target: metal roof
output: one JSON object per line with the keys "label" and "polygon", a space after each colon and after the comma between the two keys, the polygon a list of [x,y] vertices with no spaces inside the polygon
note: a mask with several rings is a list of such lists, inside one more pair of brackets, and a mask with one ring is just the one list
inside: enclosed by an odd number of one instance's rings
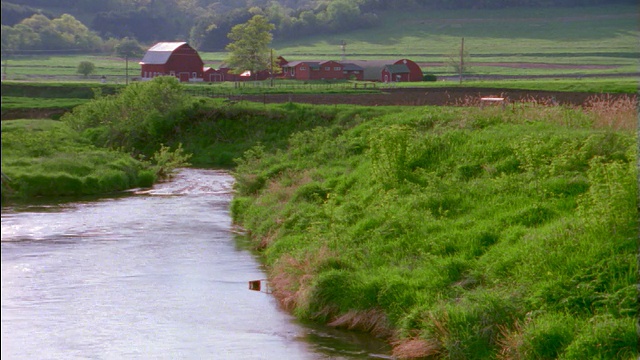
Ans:
{"label": "metal roof", "polygon": [[305,64],[311,67],[315,67],[319,66],[320,62],[321,61],[306,61],[302,60],[304,61],[294,61],[290,62],[283,66],[284,67],[294,67],[300,64]]}
{"label": "metal roof", "polygon": [[352,63],[342,63],[344,72],[345,71],[360,71],[364,70],[362,67]]}
{"label": "metal roof", "polygon": [[[381,76],[382,70],[386,68],[393,74],[410,73],[410,69],[407,65],[407,59],[389,59],[385,60],[350,60],[347,62],[335,61],[343,66],[343,71],[363,71],[363,79],[377,81],[381,80]],[[301,64],[306,64],[311,68],[317,68],[323,64],[332,60],[325,60],[321,61],[313,60],[306,61],[291,61],[282,67],[294,67]]]}
{"label": "metal roof", "polygon": [[397,64],[393,65],[386,65],[385,68],[392,74],[396,74],[409,73],[410,71],[406,64]]}
{"label": "metal roof", "polygon": [[187,44],[186,42],[161,42],[156,44],[147,51],[143,58],[140,62],[140,64],[154,64],[158,65],[166,63],[173,52],[180,47]]}

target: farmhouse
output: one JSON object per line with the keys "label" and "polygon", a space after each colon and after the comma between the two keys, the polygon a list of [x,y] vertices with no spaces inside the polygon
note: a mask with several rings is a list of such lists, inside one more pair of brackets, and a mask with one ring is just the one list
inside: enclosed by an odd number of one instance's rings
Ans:
{"label": "farmhouse", "polygon": [[203,81],[204,64],[197,51],[190,46],[185,42],[161,42],[156,44],[147,51],[140,63],[141,67],[141,76],[142,80],[149,80],[158,76],[174,76],[180,79],[181,82],[192,82]]}

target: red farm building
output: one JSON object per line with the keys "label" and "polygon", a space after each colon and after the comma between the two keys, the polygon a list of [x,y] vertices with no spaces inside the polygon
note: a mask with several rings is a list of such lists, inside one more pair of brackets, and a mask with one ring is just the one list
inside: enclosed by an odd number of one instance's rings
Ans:
{"label": "red farm building", "polygon": [[[280,78],[300,80],[359,80],[389,82],[402,82],[421,81],[423,77],[421,68],[414,62],[408,59],[391,60],[347,61],[297,61],[289,62],[279,56],[278,62],[283,72],[276,74]],[[207,82],[265,80],[270,77],[270,73],[267,69],[256,73],[245,72],[240,74],[235,74],[232,69],[222,65],[218,70],[205,66],[197,51],[185,42],[161,42],[156,44],[147,51],[140,63],[142,80],[149,80],[158,76],[175,76],[182,82]]]}
{"label": "red farm building", "polygon": [[197,51],[190,46],[185,42],[161,42],[156,44],[147,51],[140,63],[141,67],[141,76],[142,80],[149,80],[158,76],[174,76],[180,79],[181,82],[194,82],[203,81],[204,64]]}
{"label": "red farm building", "polygon": [[362,80],[386,82],[398,82],[421,81],[423,77],[422,71],[419,65],[411,60],[407,59],[401,59],[397,60],[383,60],[336,62],[338,61],[293,61],[282,65],[282,77],[289,79],[306,80],[340,79],[347,80],[351,79],[356,80]]}
{"label": "red farm building", "polygon": [[289,79],[304,80],[328,80],[351,79],[362,80],[363,73],[363,69],[356,65],[349,63],[342,63],[330,60],[328,61],[297,61],[291,62],[281,65],[282,69],[282,77]]}

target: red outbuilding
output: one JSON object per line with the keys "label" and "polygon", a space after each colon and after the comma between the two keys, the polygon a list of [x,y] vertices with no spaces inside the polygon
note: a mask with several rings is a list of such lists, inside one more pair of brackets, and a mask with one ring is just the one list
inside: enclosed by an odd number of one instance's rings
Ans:
{"label": "red outbuilding", "polygon": [[423,77],[422,70],[418,64],[411,60],[407,59],[400,59],[396,60],[361,60],[351,61],[352,63],[361,67],[364,69],[364,76],[363,80],[386,82],[413,82],[422,81]]}
{"label": "red outbuilding", "polygon": [[140,63],[141,67],[141,76],[142,80],[149,80],[158,76],[174,76],[180,79],[181,82],[194,82],[203,81],[204,64],[197,51],[190,46],[185,42],[161,42],[156,44],[147,51]]}

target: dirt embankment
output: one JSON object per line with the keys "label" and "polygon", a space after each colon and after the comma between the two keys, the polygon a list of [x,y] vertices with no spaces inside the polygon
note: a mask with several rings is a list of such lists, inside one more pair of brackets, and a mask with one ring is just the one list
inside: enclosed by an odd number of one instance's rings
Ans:
{"label": "dirt embankment", "polygon": [[[233,100],[245,100],[268,103],[278,103],[293,102],[315,104],[346,104],[374,106],[404,105],[402,106],[445,105],[476,105],[481,97],[503,97],[510,102],[535,102],[547,104],[559,104],[580,106],[598,94],[579,92],[561,92],[503,89],[473,88],[402,88],[400,89],[388,89],[379,94],[273,94],[237,97]],[[610,94],[613,99],[620,97],[628,97],[628,94]]]}

